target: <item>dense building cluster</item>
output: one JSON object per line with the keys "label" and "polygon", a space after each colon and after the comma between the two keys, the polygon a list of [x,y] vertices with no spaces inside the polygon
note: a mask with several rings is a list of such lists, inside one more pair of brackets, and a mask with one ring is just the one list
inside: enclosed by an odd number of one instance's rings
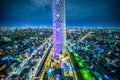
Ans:
{"label": "dense building cluster", "polygon": [[[18,79],[25,80],[30,80],[34,79],[36,80],[43,79],[48,80],[46,79],[52,78],[57,79],[55,78],[62,79],[67,79],[71,80],[75,79],[86,80],[119,80],[120,78],[120,28],[67,28],[66,41],[66,53],[61,54],[60,52],[59,56],[58,54],[56,59],[52,58],[52,56],[54,53],[53,41],[52,30],[51,28],[10,28],[12,29],[4,28],[0,28],[0,79],[3,80],[15,79],[20,80]],[[58,63],[63,62],[63,65]],[[61,67],[61,65],[63,66],[65,67]]]}
{"label": "dense building cluster", "polygon": [[94,28],[90,28],[86,29],[82,28],[81,29],[69,30],[68,37],[68,38],[70,41],[74,46],[72,46],[73,52],[77,52],[79,55],[80,56],[82,57],[86,64],[93,74],[94,75],[98,78],[100,77],[101,79],[105,78],[103,77],[111,79],[116,80],[120,78],[119,73],[120,75],[120,29],[118,28],[99,28],[101,29]]}
{"label": "dense building cluster", "polygon": [[[0,78],[4,78],[10,75],[13,71],[18,69],[20,68],[22,63],[27,59],[29,59],[30,56],[31,58],[31,54],[32,56],[35,49],[38,53],[34,56],[35,58],[28,61],[28,65],[32,65],[30,67],[35,65],[39,57],[43,55],[44,51],[48,46],[48,44],[45,45],[42,49],[38,49],[38,47],[44,43],[46,40],[47,42],[47,38],[51,36],[52,32],[50,28],[37,29],[27,28],[15,28],[11,29],[5,28],[0,28]],[[21,71],[21,75],[23,75],[25,74],[25,69],[24,72],[22,72]],[[26,73],[26,75],[27,74],[29,73]],[[38,50],[36,50],[37,48]],[[24,73],[24,74],[22,74],[23,73]]]}

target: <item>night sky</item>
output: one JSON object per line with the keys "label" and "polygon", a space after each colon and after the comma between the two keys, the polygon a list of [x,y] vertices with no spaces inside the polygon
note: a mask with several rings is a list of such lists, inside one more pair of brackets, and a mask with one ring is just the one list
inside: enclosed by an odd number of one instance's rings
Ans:
{"label": "night sky", "polygon": [[[66,22],[67,26],[103,26],[120,26],[120,0],[66,0]],[[3,26],[23,26],[27,25],[34,26],[38,26],[43,25],[52,26],[52,15],[51,0],[0,0],[0,25]]]}

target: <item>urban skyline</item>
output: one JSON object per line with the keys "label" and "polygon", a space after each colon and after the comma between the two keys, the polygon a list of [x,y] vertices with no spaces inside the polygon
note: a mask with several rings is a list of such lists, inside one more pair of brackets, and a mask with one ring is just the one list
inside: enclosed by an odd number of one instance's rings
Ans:
{"label": "urban skyline", "polygon": [[[119,80],[120,78],[120,38],[120,26],[114,27],[119,24],[119,18],[118,3],[112,0],[97,0],[99,1],[93,0],[54,0],[21,0],[23,1],[17,0],[1,0],[2,3],[0,6],[2,12],[0,14],[0,25],[6,24],[4,26],[0,26],[0,80]],[[5,6],[3,3],[9,2]]]}

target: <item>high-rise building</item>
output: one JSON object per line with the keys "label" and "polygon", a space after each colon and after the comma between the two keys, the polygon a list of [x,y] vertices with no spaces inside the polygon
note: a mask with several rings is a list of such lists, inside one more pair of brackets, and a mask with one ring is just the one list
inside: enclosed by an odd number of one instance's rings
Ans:
{"label": "high-rise building", "polygon": [[53,58],[56,58],[57,54],[62,53],[60,52],[64,53],[66,50],[66,30],[65,15],[65,0],[52,0],[52,11],[53,25],[53,39],[54,53]]}

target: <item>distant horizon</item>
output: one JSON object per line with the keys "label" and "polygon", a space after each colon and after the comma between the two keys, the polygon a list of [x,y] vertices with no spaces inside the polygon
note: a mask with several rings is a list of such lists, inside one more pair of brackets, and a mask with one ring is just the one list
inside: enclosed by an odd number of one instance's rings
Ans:
{"label": "distant horizon", "polygon": [[[73,24],[69,25],[71,24],[66,24],[66,27],[120,27],[120,25],[110,24],[85,24],[87,25],[83,24],[79,24],[77,25]],[[46,25],[48,24],[44,25],[30,25],[28,24],[24,25],[20,25],[16,24],[18,25],[0,25],[0,27],[40,27],[38,26],[45,27],[52,27],[52,25]]]}
{"label": "distant horizon", "polygon": [[[54,28],[52,26],[42,25],[38,26],[0,26],[0,28]],[[120,28],[120,26],[96,26],[98,25],[94,26],[76,26],[72,25],[74,26],[66,26],[66,28]]]}

